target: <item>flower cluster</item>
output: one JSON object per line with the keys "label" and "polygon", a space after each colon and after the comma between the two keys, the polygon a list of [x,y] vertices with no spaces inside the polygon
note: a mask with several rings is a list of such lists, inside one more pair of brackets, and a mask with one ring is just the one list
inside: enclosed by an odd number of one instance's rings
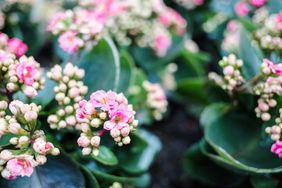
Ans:
{"label": "flower cluster", "polygon": [[82,132],[77,142],[79,146],[83,147],[82,154],[87,155],[91,153],[95,155],[99,155],[99,148],[101,137],[105,131],[109,131],[110,134],[118,145],[121,146],[125,144],[129,144],[131,140],[129,136],[130,132],[132,132],[138,124],[138,121],[134,119],[135,112],[132,107],[132,105],[129,105],[127,100],[122,93],[118,94],[112,91],[105,92],[105,91],[100,90],[91,94],[89,101],[83,100],[79,102],[79,108],[76,112],[76,116],[80,124],[80,128]]}
{"label": "flower cluster", "polygon": [[152,114],[155,120],[161,120],[163,117],[163,115],[167,110],[168,103],[166,97],[165,92],[161,86],[157,83],[151,83],[148,81],[144,81],[142,85],[147,92],[147,97],[146,104],[151,111],[152,109]]}
{"label": "flower cluster", "polygon": [[[18,60],[15,55],[7,51],[0,50],[0,78],[3,80],[2,84],[3,84],[1,89],[3,94],[10,94],[15,92],[20,89],[29,97],[33,97],[37,95],[37,90],[40,90],[44,88],[44,83],[45,81],[40,71],[40,64],[35,61],[33,57],[21,56]],[[3,35],[0,35],[0,45],[2,44],[1,41]],[[15,45],[13,49],[17,48],[19,44],[12,44]]]}
{"label": "flower cluster", "polygon": [[282,40],[281,36],[282,30],[282,13],[277,13],[279,14],[274,14],[269,16],[263,21],[262,21],[260,29],[259,29],[254,33],[255,39],[258,42],[262,49],[267,50],[281,50],[282,48]]}
{"label": "flower cluster", "polygon": [[223,59],[219,61],[219,64],[223,69],[224,78],[218,75],[215,73],[211,73],[209,74],[209,78],[212,80],[223,89],[226,90],[231,93],[235,88],[242,85],[245,81],[241,74],[240,70],[243,65],[243,61],[239,59],[238,60],[234,54],[231,54],[227,57],[223,57]]}
{"label": "flower cluster", "polygon": [[87,49],[91,49],[93,45],[95,45],[100,37],[102,32],[104,28],[104,20],[100,17],[100,13],[96,11],[92,11],[85,9],[77,8],[73,10],[69,10],[62,12],[56,13],[53,17],[49,23],[47,30],[51,32],[55,35],[59,35],[58,41],[61,48],[65,51],[70,54],[75,52],[79,50],[79,49],[83,47]]}
{"label": "flower cluster", "polygon": [[90,3],[95,11],[100,10],[101,14],[104,15],[107,32],[112,35],[119,44],[127,46],[134,43],[140,47],[150,47],[154,49],[157,55],[164,56],[171,44],[171,38],[170,28],[178,35],[184,34],[186,27],[186,21],[174,10],[165,5],[162,0],[137,0],[133,1],[129,0],[125,0],[121,1],[117,0],[107,0],[103,1],[82,1],[88,8]]}
{"label": "flower cluster", "polygon": [[274,107],[277,105],[277,101],[274,99],[274,95],[280,95],[282,91],[282,64],[275,64],[269,60],[268,59],[264,59],[262,64],[261,67],[262,76],[264,79],[256,84],[254,87],[254,93],[259,96],[258,102],[258,106],[255,109],[256,115],[264,121],[266,121],[270,120],[271,116],[269,112],[268,113],[269,109]]}
{"label": "flower cluster", "polygon": [[238,51],[239,47],[240,36],[240,32],[241,24],[234,20],[232,20],[228,22],[226,30],[224,34],[224,38],[222,44],[222,49],[230,53],[236,53]]}
{"label": "flower cluster", "polygon": [[44,164],[47,160],[46,155],[50,154],[55,155],[59,154],[58,148],[55,148],[52,143],[46,141],[46,138],[42,130],[36,130],[37,124],[37,118],[41,107],[33,103],[29,104],[25,104],[20,101],[13,101],[9,104],[5,101],[0,101],[0,133],[1,137],[5,137],[10,138],[7,146],[2,147],[0,151],[0,170],[3,177],[10,180],[15,178],[19,176],[31,176],[34,167]]}
{"label": "flower cluster", "polygon": [[78,102],[82,100],[84,95],[86,94],[88,90],[87,86],[85,86],[81,80],[84,76],[84,70],[77,67],[70,63],[67,63],[63,69],[60,65],[55,65],[47,74],[48,77],[53,80],[59,84],[54,88],[55,94],[56,92],[55,98],[59,105],[59,108],[56,113],[49,116],[47,121],[52,129],[59,129],[69,127],[73,127],[78,124],[76,118],[75,113],[79,106]]}
{"label": "flower cluster", "polygon": [[191,10],[195,8],[204,4],[205,0],[174,0],[174,2],[175,2],[181,6],[188,10]]}
{"label": "flower cluster", "polygon": [[175,63],[171,63],[167,65],[161,75],[161,78],[162,84],[165,90],[171,91],[176,89],[176,85],[177,85],[174,75],[178,68],[176,64]]}

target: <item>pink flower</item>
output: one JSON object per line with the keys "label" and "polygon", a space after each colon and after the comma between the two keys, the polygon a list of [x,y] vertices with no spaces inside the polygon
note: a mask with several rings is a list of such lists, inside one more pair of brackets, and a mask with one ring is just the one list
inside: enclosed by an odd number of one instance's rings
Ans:
{"label": "pink flower", "polygon": [[181,35],[185,33],[186,23],[185,19],[176,11],[170,8],[160,14],[159,19],[163,26],[167,28],[173,26],[171,27],[175,27],[177,35]]}
{"label": "pink flower", "polygon": [[82,46],[83,42],[80,38],[77,37],[77,33],[72,31],[68,31],[59,36],[59,44],[61,48],[65,51],[70,54],[75,52]]}
{"label": "pink flower", "polygon": [[280,31],[282,28],[282,13],[278,13],[280,14],[277,14],[275,27],[277,31]]}
{"label": "pink flower", "polygon": [[96,113],[96,111],[95,107],[92,103],[85,100],[81,100],[83,101],[79,102],[79,108],[76,113],[76,117],[80,120],[82,120],[86,118],[87,119],[91,119],[92,115]]}
{"label": "pink flower", "polygon": [[7,166],[6,167],[9,172],[10,172],[10,176],[9,179],[14,179],[18,176],[26,176],[30,177],[33,172],[33,167],[30,161],[26,159],[12,159],[7,162]]}
{"label": "pink flower", "polygon": [[271,148],[271,152],[272,152],[276,154],[281,158],[282,156],[282,142],[280,141],[275,141],[277,142],[273,144]]}
{"label": "pink flower", "polygon": [[8,42],[8,46],[7,46],[9,51],[12,53],[14,53],[18,58],[24,55],[24,54],[27,50],[28,49],[26,44],[21,41],[20,39],[16,38],[11,38],[13,39],[9,39]]}
{"label": "pink flower", "polygon": [[106,92],[102,90],[101,90],[94,92],[90,97],[91,101],[94,105],[96,107],[100,108],[105,111],[109,111],[115,109],[117,107],[118,103],[116,102],[117,94],[114,92],[110,91]]}
{"label": "pink flower", "polygon": [[282,76],[282,63],[278,64],[275,64],[271,61],[267,59],[264,59],[263,62],[264,65],[265,63],[267,67],[271,69],[272,73],[276,74],[280,76]]}
{"label": "pink flower", "polygon": [[250,9],[249,5],[245,2],[241,1],[243,2],[240,2],[236,3],[235,7],[235,11],[238,16],[242,16],[243,17],[247,15],[249,13]]}
{"label": "pink flower", "polygon": [[203,4],[204,2],[204,0],[192,0],[195,5],[199,6]]}
{"label": "pink flower", "polygon": [[263,6],[266,2],[266,0],[250,0],[250,2],[253,6],[258,7],[259,7]]}
{"label": "pink flower", "polygon": [[128,122],[129,123],[133,120],[134,116],[132,109],[129,109],[127,105],[121,104],[120,104],[117,109],[116,109],[109,114],[110,120],[106,122],[105,121],[104,128],[106,130],[110,130],[114,128],[119,129],[119,130],[123,129],[123,128],[128,126]]}
{"label": "pink flower", "polygon": [[58,12],[60,13],[56,13],[52,18],[49,23],[47,27],[47,31],[51,31],[57,28],[58,27],[58,23],[59,23],[66,17],[64,12]]}
{"label": "pink flower", "polygon": [[30,61],[26,58],[21,58],[16,66],[16,73],[21,82],[28,86],[30,86],[34,83],[35,79],[35,77],[38,73],[38,71],[36,67],[34,62],[32,61]]}
{"label": "pink flower", "polygon": [[53,148],[54,150],[54,147],[52,143],[48,142],[47,143],[44,139],[40,138],[38,138],[34,141],[33,146],[34,149],[37,153],[46,155],[47,153],[48,152],[52,150]]}
{"label": "pink flower", "polygon": [[227,31],[230,32],[234,32],[239,30],[240,26],[241,25],[237,22],[238,21],[232,20],[228,22],[227,27]]}
{"label": "pink flower", "polygon": [[154,42],[154,48],[158,56],[165,56],[167,52],[167,51],[171,44],[171,40],[170,36],[166,35],[168,34],[161,33],[157,35]]}

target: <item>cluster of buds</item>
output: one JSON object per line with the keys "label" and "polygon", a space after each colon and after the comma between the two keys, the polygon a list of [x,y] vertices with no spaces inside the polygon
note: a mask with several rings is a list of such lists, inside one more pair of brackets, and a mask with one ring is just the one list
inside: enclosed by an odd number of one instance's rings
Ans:
{"label": "cluster of buds", "polygon": [[211,73],[209,74],[209,78],[212,80],[221,87],[222,87],[222,89],[229,91],[227,92],[232,92],[235,88],[242,85],[245,81],[241,74],[240,70],[243,65],[243,61],[239,59],[238,60],[234,54],[231,54],[227,57],[223,57],[223,59],[219,61],[219,65],[223,68],[223,77],[220,76],[215,73]]}
{"label": "cluster of buds", "polygon": [[147,92],[147,96],[146,105],[152,112],[152,114],[155,120],[160,120],[162,119],[164,114],[167,110],[168,102],[164,91],[160,84],[156,83],[151,83],[148,81],[144,81],[142,85]]}
{"label": "cluster of buds", "polygon": [[125,145],[131,142],[129,135],[138,125],[138,121],[134,119],[135,113],[131,104],[130,105],[125,97],[122,93],[118,94],[112,91],[105,92],[105,91],[100,90],[93,93],[92,94],[89,101],[83,100],[79,103],[79,108],[76,113],[76,117],[80,123],[80,129],[82,132],[77,142],[79,146],[83,147],[82,153],[85,155],[92,153],[94,155],[99,155],[99,148],[101,137],[105,131],[109,131],[114,140],[117,144],[119,146]]}
{"label": "cluster of buds", "polygon": [[33,103],[29,104],[25,104],[20,101],[13,101],[9,104],[5,101],[0,101],[0,133],[2,137],[13,135],[9,141],[10,144],[1,148],[0,157],[0,170],[3,177],[10,180],[15,178],[19,176],[31,176],[34,167],[44,164],[47,160],[46,156],[47,154],[58,155],[59,153],[58,148],[55,148],[52,143],[46,141],[46,138],[42,130],[36,130],[37,124],[37,118],[41,107]]}
{"label": "cluster of buds", "polygon": [[172,91],[176,89],[176,85],[177,85],[175,78],[175,76],[174,75],[178,68],[176,64],[175,63],[171,63],[167,65],[161,75],[162,84],[165,90]]}
{"label": "cluster of buds", "polygon": [[266,18],[261,24],[261,28],[256,31],[254,35],[255,36],[255,40],[258,42],[262,49],[269,50],[281,50],[282,48],[282,41],[281,37],[282,27],[282,13],[278,13],[280,14],[273,14]]}
{"label": "cluster of buds", "polygon": [[264,121],[268,121],[272,118],[271,117],[270,113],[268,112],[270,108],[274,108],[277,104],[277,102],[274,98],[274,95],[280,95],[282,91],[282,64],[275,64],[269,60],[268,59],[264,59],[262,64],[261,65],[261,69],[262,75],[267,79],[257,83],[254,87],[254,93],[260,97],[258,100],[258,105],[255,109],[256,114],[258,118],[260,118]]}
{"label": "cluster of buds", "polygon": [[[108,33],[114,37],[114,38],[119,44],[127,46],[133,44],[135,44],[141,48],[148,47],[152,48],[158,56],[162,56],[166,55],[168,49],[171,45],[171,35],[170,31],[174,32],[178,35],[182,35],[185,33],[186,25],[186,21],[174,10],[166,6],[162,0],[137,0],[133,1],[129,0],[120,1],[114,0],[116,1],[107,1],[101,2],[91,1],[95,4],[96,2],[95,9],[104,10],[104,14],[108,15],[105,23]],[[109,15],[110,11],[111,9],[113,13]],[[100,8],[105,7],[107,8]]]}
{"label": "cluster of buds", "polygon": [[75,116],[77,108],[79,107],[78,102],[82,100],[84,95],[88,92],[88,88],[83,83],[81,80],[84,76],[84,70],[77,67],[70,63],[67,63],[63,69],[60,65],[55,65],[47,74],[48,77],[59,84],[53,88],[56,94],[55,98],[59,105],[59,109],[56,113],[49,116],[47,120],[50,125],[51,129],[59,129],[69,127],[73,127],[78,124]]}
{"label": "cluster of buds", "polygon": [[224,34],[224,38],[222,44],[222,49],[230,53],[234,53],[238,52],[239,47],[240,35],[240,30],[241,26],[240,23],[234,20],[232,20],[228,22],[226,30]]}
{"label": "cluster of buds", "polygon": [[74,53],[80,49],[83,48],[87,49],[91,49],[97,42],[101,38],[101,34],[104,29],[104,19],[100,17],[100,12],[96,11],[87,10],[87,9],[76,8],[76,9],[57,13],[54,15],[49,23],[47,30],[51,32],[55,35],[59,35],[58,41],[61,48],[65,51],[70,54]]}
{"label": "cluster of buds", "polygon": [[218,13],[216,14],[205,22],[204,22],[202,26],[204,31],[208,33],[210,33],[214,31],[222,24],[229,19],[228,18],[226,15],[225,15],[221,13]]}
{"label": "cluster of buds", "polygon": [[[40,70],[40,64],[33,59],[35,58],[31,57],[22,56],[17,60],[16,56],[8,51],[0,50],[0,77],[5,85],[2,89],[2,94],[10,94],[15,92],[20,89],[29,97],[33,97],[37,95],[37,90],[42,90],[44,87],[44,83],[45,81]],[[0,40],[1,40],[2,35],[0,35]],[[12,45],[17,45],[16,43]],[[2,44],[0,41],[0,45]],[[18,46],[14,46],[15,48]]]}
{"label": "cluster of buds", "polygon": [[204,4],[205,0],[174,0],[174,2],[175,2],[181,6],[188,10],[191,10],[195,8]]}
{"label": "cluster of buds", "polygon": [[282,143],[281,139],[282,125],[282,110],[280,107],[279,112],[279,118],[278,116],[275,120],[275,124],[273,126],[265,128],[266,133],[269,134],[272,140],[276,142],[271,146],[271,152],[275,153],[276,154],[281,158],[282,156]]}

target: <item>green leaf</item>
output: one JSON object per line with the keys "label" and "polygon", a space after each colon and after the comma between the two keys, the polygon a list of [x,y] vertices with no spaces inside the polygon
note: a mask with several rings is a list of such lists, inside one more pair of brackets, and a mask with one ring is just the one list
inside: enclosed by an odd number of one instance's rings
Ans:
{"label": "green leaf", "polygon": [[253,45],[252,44],[251,40],[246,31],[242,29],[240,35],[239,57],[240,58],[242,59],[244,63],[242,69],[244,76],[248,79],[250,79],[259,73],[262,60],[262,53],[258,48]]}
{"label": "green leaf", "polygon": [[77,166],[72,160],[65,156],[59,156],[61,157],[55,156],[57,157],[50,157],[45,165],[36,168],[33,173],[31,177],[20,177],[15,180],[11,181],[1,179],[0,183],[0,187],[11,188],[50,188],[48,187],[59,188],[64,187],[71,188],[75,188],[79,187],[81,188],[85,188],[85,181],[83,176],[81,172]]}
{"label": "green leaf", "polygon": [[109,166],[114,166],[118,164],[118,160],[114,153],[108,148],[104,146],[100,146],[99,151],[99,155],[97,156],[92,155],[94,159],[101,163],[102,164]]}
{"label": "green leaf", "polygon": [[[262,127],[261,123],[253,114],[249,114],[245,112],[232,111],[218,118],[209,123],[205,122],[204,125],[205,131],[205,139],[213,148],[217,152],[221,158],[222,162],[227,164],[237,170],[245,171],[247,173],[252,173],[256,174],[265,173],[273,173],[282,172],[282,161],[274,154],[270,152],[270,146],[267,141],[262,139]],[[217,112],[212,112],[215,114]]]}
{"label": "green leaf", "polygon": [[212,123],[225,114],[227,113],[230,108],[231,107],[227,104],[223,103],[214,103],[214,104],[207,106],[204,110],[201,115],[200,120],[201,125],[207,126],[208,125]]}
{"label": "green leaf", "polygon": [[0,147],[2,147],[10,145],[10,142],[9,142],[11,138],[13,138],[15,135],[11,133],[8,133],[0,137]]}
{"label": "green leaf", "polygon": [[250,180],[251,180],[251,183],[254,188],[277,188],[279,183],[279,181],[273,178],[264,176],[252,176]]}
{"label": "green leaf", "polygon": [[220,186],[224,185],[224,187],[231,187],[240,185],[244,180],[246,178],[243,176],[241,176],[227,170],[218,166],[215,164],[205,156],[202,154],[200,147],[204,142],[202,139],[202,141],[193,145],[185,152],[183,160],[183,166],[186,172],[193,178],[201,182],[202,182],[211,186]]}
{"label": "green leaf", "polygon": [[208,96],[206,90],[206,82],[205,78],[199,77],[201,78],[190,78],[179,81],[177,88],[177,92],[186,98],[190,100],[188,101],[193,101],[195,102],[202,103],[206,104],[208,101]]}
{"label": "green leaf", "polygon": [[163,64],[171,62],[177,55],[179,55],[183,47],[186,40],[187,36],[183,36],[179,37],[178,36],[174,36],[172,42],[173,40],[171,47],[169,48],[167,53],[165,57],[158,57],[155,53],[151,48],[145,48],[133,47],[130,49],[133,56],[136,61],[136,63],[147,71],[149,72],[153,72],[155,71],[157,67],[162,66]]}
{"label": "green leaf", "polygon": [[46,107],[55,97],[54,87],[56,86],[56,82],[52,81],[46,76],[47,70],[44,75],[45,81],[45,86],[43,90],[39,91],[37,96],[32,99],[34,103],[38,104],[36,105],[42,105],[40,106]]}
{"label": "green leaf", "polygon": [[85,182],[86,184],[85,188],[100,188],[100,186],[96,178],[88,168],[87,168],[82,165],[81,166],[81,170],[85,178]]}
{"label": "green leaf", "polygon": [[257,28],[257,25],[253,23],[250,19],[243,17],[239,17],[238,19],[241,24],[243,25],[246,30],[250,32],[254,32]]}
{"label": "green leaf", "polygon": [[123,170],[132,174],[139,174],[148,171],[148,170],[154,159],[158,153],[161,149],[161,143],[158,137],[147,131],[143,130],[138,130],[138,132],[132,138],[132,142],[130,146],[121,150],[118,152],[118,156],[120,161],[120,165]]}
{"label": "green leaf", "polygon": [[117,182],[121,183],[134,184],[134,182],[137,180],[133,177],[127,177],[112,175],[105,172],[103,172],[98,170],[94,169],[92,171],[94,175],[95,175],[97,179],[103,182]]}
{"label": "green leaf", "polygon": [[80,59],[76,63],[79,67],[85,69],[85,76],[83,80],[85,85],[87,85],[89,90],[88,93],[88,97],[93,92],[99,90],[117,90],[120,78],[120,68],[119,55],[116,48],[113,43],[110,39],[106,38],[99,41],[99,42],[92,50],[88,52],[86,51],[82,53]]}
{"label": "green leaf", "polygon": [[134,61],[130,55],[129,53],[124,50],[123,49],[120,53],[120,57],[121,69],[120,77],[118,89],[118,92],[121,92],[126,93],[128,89],[133,82],[134,74]]}

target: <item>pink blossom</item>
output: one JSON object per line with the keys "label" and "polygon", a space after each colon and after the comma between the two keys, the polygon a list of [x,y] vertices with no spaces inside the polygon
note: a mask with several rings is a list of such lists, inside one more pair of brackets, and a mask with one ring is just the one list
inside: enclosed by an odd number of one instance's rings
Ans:
{"label": "pink blossom", "polygon": [[32,61],[30,61],[26,58],[22,58],[18,64],[16,66],[16,73],[21,82],[28,86],[30,86],[34,83],[36,74],[38,74],[38,71],[36,67],[34,62]]}
{"label": "pink blossom", "polygon": [[47,143],[44,139],[40,138],[38,138],[34,141],[33,146],[34,150],[40,154],[44,154],[44,155],[48,153],[46,152],[52,151],[50,150],[54,149],[54,147],[52,143],[48,142]]}
{"label": "pink blossom", "polygon": [[13,39],[9,39],[8,42],[8,46],[7,46],[9,51],[12,53],[14,53],[18,58],[24,55],[24,54],[27,50],[28,49],[26,44],[21,41],[20,39],[16,38],[11,38]]}
{"label": "pink blossom", "polygon": [[277,31],[280,31],[282,28],[282,13],[278,13],[280,14],[277,14],[275,27]]}
{"label": "pink blossom", "polygon": [[164,56],[166,53],[171,44],[171,39],[169,35],[162,33],[161,33],[157,35],[154,42],[154,48],[158,56]]}
{"label": "pink blossom", "polygon": [[77,142],[80,147],[86,147],[90,145],[90,141],[86,136],[82,136],[78,138]]}
{"label": "pink blossom", "polygon": [[186,23],[185,19],[176,11],[170,8],[160,14],[159,19],[163,26],[167,28],[173,26],[171,27],[175,27],[177,35],[181,35],[185,33]]}
{"label": "pink blossom", "polygon": [[235,11],[238,16],[242,16],[242,17],[246,16],[249,12],[250,11],[250,7],[249,7],[248,3],[241,1],[243,2],[240,2],[236,3],[235,7]]}
{"label": "pink blossom", "polygon": [[232,20],[228,22],[227,25],[227,31],[229,32],[233,32],[238,31],[239,27],[240,29],[240,24],[236,21],[234,20]]}
{"label": "pink blossom", "polygon": [[267,65],[267,67],[271,69],[272,73],[276,74],[280,76],[282,76],[282,63],[278,64],[275,64],[271,61],[267,59],[265,59],[264,58],[263,63]]}
{"label": "pink blossom", "polygon": [[76,113],[76,117],[80,120],[82,120],[86,118],[87,119],[91,119],[92,115],[96,113],[96,111],[95,107],[92,103],[85,100],[83,100],[79,102],[79,108]]}
{"label": "pink blossom", "polygon": [[100,108],[105,111],[109,111],[115,109],[117,107],[118,103],[116,102],[117,94],[114,92],[110,91],[106,92],[102,90],[101,90],[94,92],[90,97],[91,101],[94,105],[96,107]]}
{"label": "pink blossom", "polygon": [[199,6],[204,4],[204,0],[192,0],[195,5]]}
{"label": "pink blossom", "polygon": [[37,96],[38,93],[37,93],[36,89],[31,86],[27,86],[23,88],[23,92],[29,97],[31,98]]}
{"label": "pink blossom", "polygon": [[132,121],[134,114],[132,110],[128,109],[128,106],[123,104],[122,104],[118,106],[118,108],[113,111],[109,113],[110,121],[111,123],[107,122],[109,123],[106,122],[104,127],[106,130],[110,130],[112,128],[122,129],[123,128],[129,125],[127,124],[130,123]]}
{"label": "pink blossom", "polygon": [[266,0],[250,0],[250,2],[253,6],[258,7],[259,7],[263,6],[266,2]]}
{"label": "pink blossom", "polygon": [[83,42],[80,38],[77,37],[77,33],[72,31],[68,31],[59,36],[59,44],[61,48],[65,51],[70,54],[75,52],[82,46]]}
{"label": "pink blossom", "polygon": [[7,178],[11,179],[15,179],[18,176],[26,176],[30,177],[33,172],[33,167],[31,163],[28,159],[12,159],[7,162],[7,166],[6,167],[9,172],[10,172],[10,177]]}
{"label": "pink blossom", "polygon": [[57,13],[53,16],[48,25],[47,28],[48,31],[51,31],[57,28],[58,27],[58,23],[59,23],[66,17],[64,12],[60,12],[58,13]]}
{"label": "pink blossom", "polygon": [[276,154],[281,158],[282,156],[282,141],[275,141],[277,142],[273,144],[271,148],[271,152],[275,153]]}

